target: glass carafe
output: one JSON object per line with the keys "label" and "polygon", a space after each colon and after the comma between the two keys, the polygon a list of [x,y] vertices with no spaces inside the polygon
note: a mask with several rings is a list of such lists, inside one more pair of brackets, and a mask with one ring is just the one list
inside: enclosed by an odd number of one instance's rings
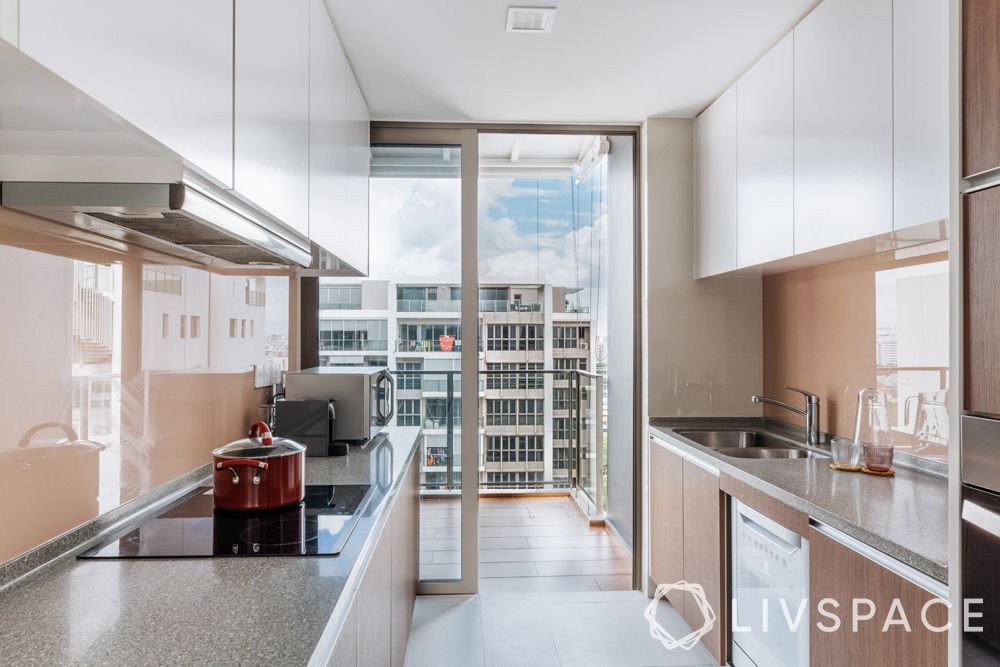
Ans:
{"label": "glass carafe", "polygon": [[913,434],[921,445],[930,444],[947,444],[949,437],[947,402],[947,390],[942,390],[933,392],[922,392],[915,396],[909,397],[906,402],[906,419],[909,424],[910,405],[912,401],[916,401],[916,413]]}
{"label": "glass carafe", "polygon": [[854,440],[863,445],[865,465],[870,471],[883,472],[891,471],[893,454],[894,440],[889,420],[885,392],[872,388],[866,388],[859,391]]}

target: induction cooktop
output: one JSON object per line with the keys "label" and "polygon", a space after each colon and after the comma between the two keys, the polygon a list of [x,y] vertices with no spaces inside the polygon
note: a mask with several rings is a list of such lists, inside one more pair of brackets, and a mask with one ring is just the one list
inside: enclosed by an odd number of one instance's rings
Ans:
{"label": "induction cooktop", "polygon": [[308,485],[303,502],[289,507],[259,512],[237,512],[215,509],[211,489],[201,487],[186,494],[165,510],[126,534],[104,543],[80,555],[81,559],[108,559],[263,556],[335,556],[340,553],[370,500],[370,485]]}

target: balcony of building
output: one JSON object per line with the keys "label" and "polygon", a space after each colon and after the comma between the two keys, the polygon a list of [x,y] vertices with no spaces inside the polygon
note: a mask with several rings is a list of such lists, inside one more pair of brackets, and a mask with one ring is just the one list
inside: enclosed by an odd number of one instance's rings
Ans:
{"label": "balcony of building", "polygon": [[[578,370],[504,368],[481,371],[477,407],[477,478],[479,483],[480,563],[481,590],[511,591],[631,589],[631,554],[603,524],[605,485],[603,378]],[[462,465],[462,429],[461,378],[459,371],[397,370],[401,423],[421,426],[421,578],[428,580],[456,578],[460,569],[460,508]]]}

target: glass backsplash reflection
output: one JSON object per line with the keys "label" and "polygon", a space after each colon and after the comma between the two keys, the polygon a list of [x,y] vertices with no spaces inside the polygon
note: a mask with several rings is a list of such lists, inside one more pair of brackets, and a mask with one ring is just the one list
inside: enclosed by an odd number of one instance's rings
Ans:
{"label": "glass backsplash reflection", "polygon": [[191,267],[142,264],[138,262],[104,264],[0,244],[0,308],[18,325],[4,328],[5,388],[0,414],[0,563],[210,461],[210,450],[241,435],[249,422],[258,416],[263,391],[257,387],[288,366],[288,278],[217,275]]}

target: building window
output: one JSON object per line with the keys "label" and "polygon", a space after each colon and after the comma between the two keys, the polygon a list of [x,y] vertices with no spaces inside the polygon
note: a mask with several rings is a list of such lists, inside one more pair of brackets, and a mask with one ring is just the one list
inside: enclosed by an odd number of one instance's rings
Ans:
{"label": "building window", "polygon": [[398,386],[400,390],[420,390],[422,386],[422,376],[419,374],[408,374],[403,371],[421,371],[423,366],[422,361],[399,361],[397,364]]}
{"label": "building window", "polygon": [[535,351],[544,349],[543,325],[499,324],[489,324],[487,328],[487,349],[493,351]]}
{"label": "building window", "polygon": [[229,337],[234,338],[237,336],[238,320],[232,317],[229,321]]}
{"label": "building window", "polygon": [[487,399],[487,405],[486,424],[490,426],[528,426],[543,425],[543,399]]}
{"label": "building window", "polygon": [[246,338],[247,334],[247,319],[240,319],[240,338]]}
{"label": "building window", "polygon": [[461,349],[461,326],[457,324],[417,324],[399,323],[399,333],[398,352],[436,352],[443,351],[442,344],[442,338],[451,338],[451,351],[458,353]]}
{"label": "building window", "polygon": [[553,440],[571,440],[575,439],[576,433],[576,419],[572,418],[553,418]]}
{"label": "building window", "polygon": [[544,385],[542,373],[530,373],[529,371],[542,371],[543,363],[487,363],[486,385],[487,389],[542,389]]}
{"label": "building window", "polygon": [[326,309],[331,310],[360,310],[362,306],[361,297],[361,286],[321,286],[319,289],[319,308],[322,310]]}
{"label": "building window", "polygon": [[248,305],[258,307],[266,307],[266,293],[263,291],[254,290],[253,287],[256,283],[254,280],[246,279],[244,287],[245,291],[245,304]]}
{"label": "building window", "polygon": [[252,338],[256,337],[255,336],[255,321],[251,319],[250,321],[249,319],[249,332],[250,330],[249,336]]}
{"label": "building window", "polygon": [[531,471],[533,472],[487,472],[487,484],[517,485],[543,481],[543,472]]}
{"label": "building window", "polygon": [[526,436],[488,436],[487,441],[486,462],[530,462],[543,461],[543,437],[536,435]]}
{"label": "building window", "polygon": [[168,294],[178,295],[182,295],[182,281],[181,276],[144,267],[143,272],[143,289],[145,290]]}
{"label": "building window", "polygon": [[570,468],[569,463],[569,458],[570,448],[556,447],[553,450],[553,470],[566,470]]}
{"label": "building window", "polygon": [[352,320],[324,319],[319,322],[320,351],[386,351],[388,347],[387,321],[383,320],[351,319]]}
{"label": "building window", "polygon": [[179,335],[181,339],[185,339],[187,336],[187,315],[181,314],[179,320]]}
{"label": "building window", "polygon": [[200,316],[196,315],[192,315],[190,318],[190,338],[196,339],[200,337]]}
{"label": "building window", "polygon": [[578,347],[581,336],[581,328],[576,326],[553,326],[553,347],[556,349],[574,349]]}
{"label": "building window", "polygon": [[[444,398],[429,398],[425,400],[426,416],[426,427],[431,428],[440,429],[447,428],[448,423],[447,414],[447,407],[448,399]],[[454,427],[457,428],[461,426],[461,400],[456,398],[453,402],[452,421]]]}
{"label": "building window", "polygon": [[402,399],[397,401],[397,410],[396,421],[398,426],[420,426],[421,421],[420,416],[420,399]]}
{"label": "building window", "polygon": [[578,407],[577,403],[576,392],[568,388],[553,388],[553,410],[574,410]]}
{"label": "building window", "polygon": [[169,314],[165,313],[162,316],[162,338],[166,340],[169,336]]}

